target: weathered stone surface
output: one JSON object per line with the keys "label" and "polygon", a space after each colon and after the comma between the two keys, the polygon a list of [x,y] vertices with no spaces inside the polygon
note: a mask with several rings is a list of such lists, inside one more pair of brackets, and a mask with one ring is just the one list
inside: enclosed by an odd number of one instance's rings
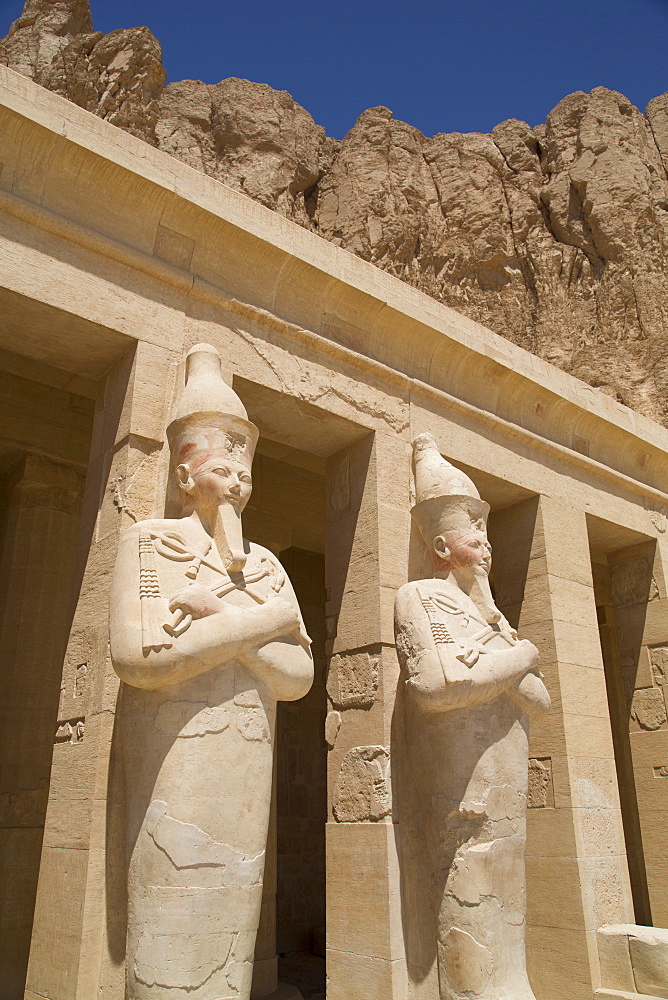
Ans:
{"label": "weathered stone surface", "polygon": [[453,990],[460,992],[474,991],[479,994],[483,993],[491,977],[493,966],[493,961],[488,949],[475,940],[471,934],[456,927],[453,927],[445,934],[443,948],[448,966],[448,981]]}
{"label": "weathered stone surface", "polygon": [[652,673],[655,683],[662,686],[668,682],[668,646],[662,645],[649,648],[649,655]]}
{"label": "weathered stone surface", "polygon": [[656,581],[653,576],[651,566],[645,555],[614,564],[611,568],[611,583],[613,603],[619,607],[625,607],[640,604],[657,599],[659,595]]}
{"label": "weathered stone surface", "polygon": [[390,759],[388,750],[381,746],[354,747],[346,755],[342,763],[340,773],[334,790],[333,807],[335,818],[342,823],[378,821],[391,813],[391,788],[389,776]]}
{"label": "weathered stone surface", "polygon": [[315,210],[314,188],[331,163],[337,142],[327,137],[324,129],[316,125],[311,116],[284,91],[276,91],[267,85],[230,77],[215,85],[186,80],[168,85],[162,94],[156,131],[158,146],[180,159],[304,225],[309,225]]}
{"label": "weathered stone surface", "polygon": [[634,693],[631,712],[632,716],[644,730],[657,730],[667,721],[666,708],[660,689],[654,688],[639,689]]}
{"label": "weathered stone surface", "polygon": [[337,711],[330,711],[327,715],[325,722],[325,741],[331,749],[335,745],[341,725],[341,714]]}
{"label": "weathered stone surface", "polygon": [[333,704],[339,708],[360,707],[370,707],[374,702],[378,686],[379,656],[364,650],[351,653],[337,654],[331,658],[327,682],[327,692]]}
{"label": "weathered stone surface", "polygon": [[636,988],[639,993],[653,995],[657,997],[668,997],[667,977],[668,973],[668,931],[662,928],[634,927],[629,936],[629,948],[634,974]]}
{"label": "weathered stone surface", "polygon": [[528,808],[547,808],[554,806],[554,796],[552,778],[552,762],[550,758],[529,758],[528,777],[528,787],[527,804]]}
{"label": "weathered stone surface", "polygon": [[601,958],[602,983],[604,987],[631,991],[635,995],[650,995],[654,997],[668,997],[666,982],[668,970],[668,930],[632,924],[617,924],[600,927],[597,932],[597,941]]}
{"label": "weathered stone surface", "polygon": [[0,62],[101,117],[155,145],[154,129],[158,108],[157,99],[162,92],[166,78],[160,45],[147,27],[116,30],[106,35],[93,30],[88,0],[27,0],[22,16],[13,23],[6,38],[0,42]]}
{"label": "weathered stone surface", "polygon": [[668,93],[651,100],[645,116],[619,93],[602,88],[566,96],[535,130],[517,119],[501,122],[490,135],[475,133],[425,136],[381,107],[366,110],[341,142],[331,139],[287,93],[234,77],[213,85],[187,79],[165,87],[160,45],[147,28],[121,29],[105,35],[94,32],[87,0],[28,0],[24,11],[0,46],[0,60],[16,70],[395,275],[639,411],[664,423],[668,420],[665,367],[668,350],[666,239],[668,232]]}

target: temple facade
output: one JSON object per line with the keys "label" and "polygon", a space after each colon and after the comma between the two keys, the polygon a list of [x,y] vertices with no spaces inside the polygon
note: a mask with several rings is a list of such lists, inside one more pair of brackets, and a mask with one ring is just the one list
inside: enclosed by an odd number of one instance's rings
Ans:
{"label": "temple facade", "polygon": [[[125,819],[139,778],[119,746],[123,688],[108,645],[111,582],[121,540],[139,522],[177,517],[178,495],[167,434],[185,378],[185,357],[195,345],[208,344],[221,356],[223,377],[259,434],[253,465],[253,491],[243,514],[244,537],[276,558],[292,583],[312,649],[314,684],[305,696],[277,703],[272,791],[251,996],[338,1000],[444,1000],[452,996],[421,889],[448,874],[428,869],[422,883],[414,879],[408,841],[422,825],[413,769],[420,767],[395,645],[394,598],[403,585],[430,577],[426,546],[409,513],[416,502],[411,442],[427,433],[489,508],[486,529],[493,553],[490,590],[507,626],[536,647],[552,709],[531,722],[526,803],[526,968],[536,1000],[668,997],[668,680],[668,431],[394,278],[0,65],[0,650],[0,1000],[125,1000],[129,869]],[[220,1000],[201,977],[163,982],[157,974],[145,995]],[[422,790],[440,769],[426,742]],[[230,980],[230,997],[246,988]]]}

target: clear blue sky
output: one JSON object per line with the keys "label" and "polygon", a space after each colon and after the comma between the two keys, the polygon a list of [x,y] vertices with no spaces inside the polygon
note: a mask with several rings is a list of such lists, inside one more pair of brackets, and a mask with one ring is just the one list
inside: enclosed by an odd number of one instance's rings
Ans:
{"label": "clear blue sky", "polygon": [[[427,134],[454,131],[488,131],[505,118],[521,118],[536,126],[565,94],[602,85],[619,90],[642,109],[653,96],[668,91],[668,0],[414,0],[410,3],[387,0],[290,0],[103,0],[92,0],[94,26],[104,32],[146,23],[162,43],[169,80],[193,78],[212,83],[228,76],[244,77],[289,91],[333,137],[341,138],[365,108],[382,104]],[[0,35],[22,8],[22,0],[0,0]]]}

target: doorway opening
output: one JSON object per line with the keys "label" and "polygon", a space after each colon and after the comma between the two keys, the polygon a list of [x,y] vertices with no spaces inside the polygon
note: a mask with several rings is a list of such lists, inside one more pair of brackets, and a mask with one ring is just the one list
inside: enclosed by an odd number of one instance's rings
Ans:
{"label": "doorway opening", "polygon": [[273,802],[265,872],[262,912],[256,947],[252,997],[272,996],[278,981],[296,988],[305,1000],[325,993],[325,827],[327,811],[327,748],[324,736],[326,709],[325,612],[325,486],[323,459],[261,438],[253,467],[254,491],[244,514],[244,533],[249,539],[268,547],[278,556],[293,585],[305,624],[313,643],[314,683],[308,694],[298,701],[279,703],[277,713]]}
{"label": "doorway opening", "polygon": [[293,583],[307,630],[313,642],[314,682],[310,692],[301,701],[280,704],[277,719],[277,950],[279,958],[279,979],[297,986],[305,1000],[325,993],[325,826],[327,818],[327,749],[324,735],[327,710],[325,639],[325,563],[323,554],[293,547],[281,553],[282,563]]}
{"label": "doorway opening", "polygon": [[668,898],[664,889],[663,860],[668,844],[663,818],[668,804],[668,790],[658,778],[668,744],[668,715],[666,709],[668,694],[668,652],[663,656],[663,648],[668,646],[668,626],[653,626],[651,610],[660,602],[659,578],[655,541],[633,531],[589,515],[587,519],[600,641],[604,667],[626,849],[636,923],[643,925],[663,925],[668,916]]}

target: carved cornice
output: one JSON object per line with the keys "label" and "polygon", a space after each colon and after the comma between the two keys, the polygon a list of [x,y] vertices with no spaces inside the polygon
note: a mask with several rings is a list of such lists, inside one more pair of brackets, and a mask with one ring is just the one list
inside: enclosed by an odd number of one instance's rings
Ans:
{"label": "carved cornice", "polygon": [[[390,391],[420,404],[431,401],[466,418],[484,434],[488,428],[507,439],[665,508],[668,497],[659,487],[668,480],[668,431],[434,300],[247,198],[8,70],[0,66],[0,121],[9,155],[29,173],[25,150],[30,150],[32,177],[13,179],[6,169],[0,177],[0,208],[11,217],[123,267],[127,274],[143,275],[182,294],[244,318],[357,370],[363,379],[379,379]],[[89,226],[86,211],[112,183],[115,209]],[[63,198],[61,193],[77,163],[77,198]],[[161,330],[134,330],[131,334],[156,343]],[[165,251],[165,231],[177,240],[179,253]],[[126,335],[131,331],[114,316],[108,324]]]}

